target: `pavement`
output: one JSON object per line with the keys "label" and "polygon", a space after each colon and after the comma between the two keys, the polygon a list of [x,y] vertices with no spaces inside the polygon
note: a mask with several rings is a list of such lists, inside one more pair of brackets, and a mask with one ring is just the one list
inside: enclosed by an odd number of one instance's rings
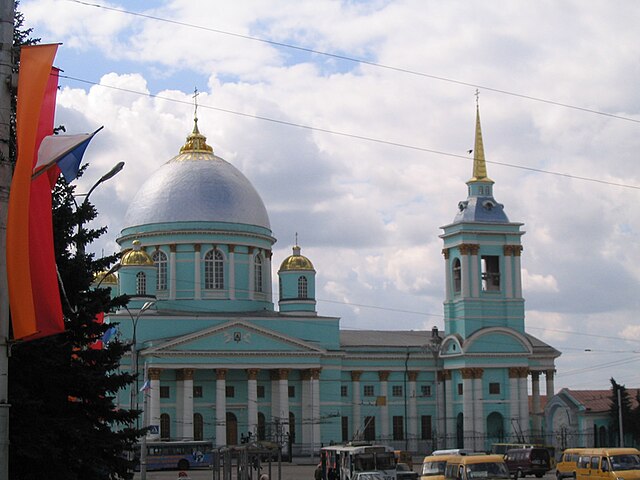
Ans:
{"label": "pavement", "polygon": [[[281,468],[280,475],[278,475],[277,463],[272,465],[270,480],[314,480],[314,473],[316,464],[281,463]],[[220,480],[220,477],[214,476],[215,471],[209,470],[190,470],[184,472],[188,477],[180,476],[181,472],[177,471],[147,472],[146,477],[147,480]],[[269,474],[268,465],[264,465],[262,473]],[[138,472],[134,475],[134,480],[140,480],[140,473]],[[253,480],[258,480],[259,477],[254,470]],[[235,471],[231,478],[236,479]]]}

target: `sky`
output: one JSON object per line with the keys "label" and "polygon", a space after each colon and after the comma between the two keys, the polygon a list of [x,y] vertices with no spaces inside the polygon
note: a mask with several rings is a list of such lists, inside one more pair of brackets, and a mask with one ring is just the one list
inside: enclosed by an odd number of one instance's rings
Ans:
{"label": "sky", "polygon": [[211,1],[69,0],[21,0],[19,10],[42,43],[61,43],[55,64],[62,69],[56,119],[70,133],[88,132],[104,126],[87,151],[88,170],[76,189],[83,193],[118,161],[125,161],[125,169],[90,195],[109,231],[93,251],[113,254],[128,204],[143,181],[178,151],[193,128],[194,92],[197,87],[199,127],[216,153],[240,169],[258,190],[269,212],[274,237],[273,277],[296,240],[317,271],[318,314],[341,317],[342,329],[443,329],[444,265],[440,227],[452,222],[471,176],[477,88],[485,151],[496,200],[503,204],[510,221],[523,223],[522,277],[527,331],[563,352],[556,362],[556,389],[608,389],[610,377],[630,388],[640,386],[639,262],[640,128],[640,2],[587,0],[397,1],[260,0]]}

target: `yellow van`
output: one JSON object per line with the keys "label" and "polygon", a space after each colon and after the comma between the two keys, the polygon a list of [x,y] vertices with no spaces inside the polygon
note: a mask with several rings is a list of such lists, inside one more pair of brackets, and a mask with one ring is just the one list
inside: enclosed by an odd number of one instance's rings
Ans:
{"label": "yellow van", "polygon": [[576,471],[576,479],[600,480],[640,479],[640,451],[634,448],[590,448],[588,449],[579,449]]}
{"label": "yellow van", "polygon": [[457,457],[457,455],[447,454],[438,454],[425,456],[422,464],[420,480],[445,480],[445,469],[448,460]]}
{"label": "yellow van", "polygon": [[509,471],[502,455],[488,455],[480,454],[474,455],[457,456],[448,460],[445,470],[445,480],[510,480]]}
{"label": "yellow van", "polygon": [[564,450],[556,466],[555,474],[557,480],[561,480],[565,478],[575,478],[576,476],[577,464],[580,452],[584,450],[583,448],[569,448]]}

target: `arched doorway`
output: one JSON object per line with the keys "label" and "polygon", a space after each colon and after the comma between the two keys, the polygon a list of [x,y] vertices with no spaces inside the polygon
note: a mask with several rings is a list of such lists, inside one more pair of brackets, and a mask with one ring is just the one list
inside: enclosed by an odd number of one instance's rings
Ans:
{"label": "arched doorway", "polygon": [[198,413],[194,413],[193,420],[194,440],[198,441],[203,440],[204,436],[204,425],[203,418],[202,414]]}
{"label": "arched doorway", "polygon": [[464,416],[462,412],[457,415],[456,424],[456,448],[464,448]]}
{"label": "arched doorway", "polygon": [[232,412],[226,412],[226,441],[227,445],[237,445],[238,443],[237,417]]}
{"label": "arched doorway", "polygon": [[504,418],[502,414],[498,412],[493,412],[489,414],[486,420],[487,446],[489,446],[494,443],[504,443]]}

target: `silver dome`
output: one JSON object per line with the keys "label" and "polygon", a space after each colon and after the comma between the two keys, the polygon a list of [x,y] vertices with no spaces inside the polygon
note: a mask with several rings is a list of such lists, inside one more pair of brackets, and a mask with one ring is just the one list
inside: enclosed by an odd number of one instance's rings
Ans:
{"label": "silver dome", "polygon": [[186,151],[168,161],[145,182],[135,196],[125,216],[125,228],[158,223],[193,221],[238,223],[263,227],[270,230],[270,223],[266,209],[258,193],[245,176],[232,165],[211,152],[199,151]]}

